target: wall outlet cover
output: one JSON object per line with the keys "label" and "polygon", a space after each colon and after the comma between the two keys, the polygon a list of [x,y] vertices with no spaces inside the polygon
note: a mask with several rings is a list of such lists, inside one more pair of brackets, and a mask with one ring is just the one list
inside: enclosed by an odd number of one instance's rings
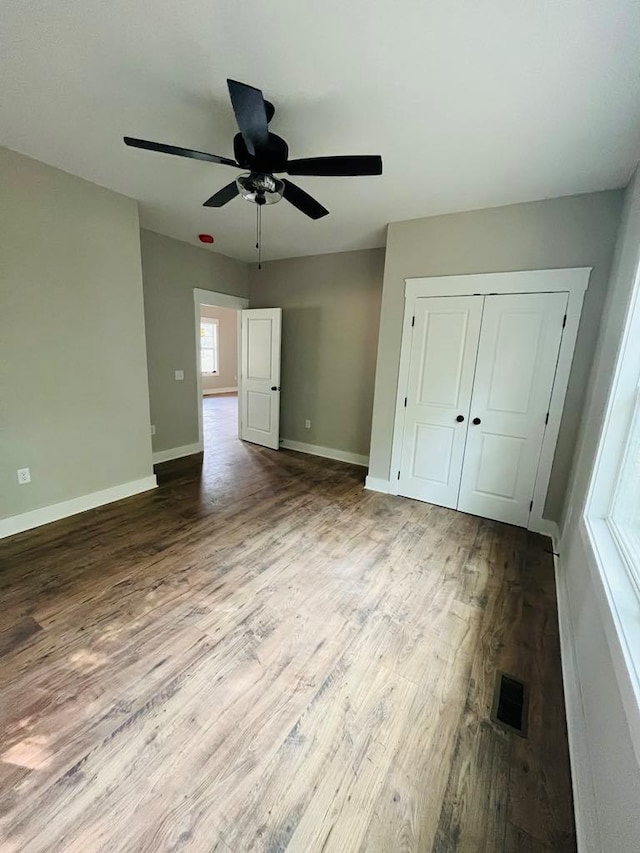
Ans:
{"label": "wall outlet cover", "polygon": [[305,429],[310,429],[311,427],[311,420],[307,419],[306,421],[305,419]]}
{"label": "wall outlet cover", "polygon": [[151,427],[151,434],[152,436],[156,435],[156,426],[152,424]]}
{"label": "wall outlet cover", "polygon": [[182,370],[175,370],[175,379],[176,381],[180,381],[184,380],[184,371]]}
{"label": "wall outlet cover", "polygon": [[19,484],[26,484],[31,482],[30,468],[23,468],[21,469],[17,469],[17,478]]}

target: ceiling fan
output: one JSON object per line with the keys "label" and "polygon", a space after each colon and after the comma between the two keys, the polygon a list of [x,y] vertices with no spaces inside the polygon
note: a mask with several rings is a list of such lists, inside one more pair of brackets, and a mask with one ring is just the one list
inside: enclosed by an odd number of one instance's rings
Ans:
{"label": "ceiling fan", "polygon": [[125,136],[123,141],[129,146],[205,161],[247,170],[204,202],[205,207],[221,207],[239,195],[259,206],[276,203],[284,198],[299,210],[314,220],[326,215],[330,212],[305,191],[287,179],[275,177],[276,172],[296,176],[365,176],[382,174],[382,159],[379,155],[318,157],[288,160],[288,144],[280,137],[269,131],[269,124],[275,112],[273,104],[265,100],[260,90],[247,84],[227,79],[232,106],[240,132],[236,134],[233,141],[235,160],[203,152]]}

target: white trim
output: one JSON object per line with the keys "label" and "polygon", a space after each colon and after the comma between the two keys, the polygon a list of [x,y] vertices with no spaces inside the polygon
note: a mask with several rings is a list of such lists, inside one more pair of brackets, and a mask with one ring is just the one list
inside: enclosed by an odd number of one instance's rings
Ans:
{"label": "white trim", "polygon": [[322,457],[366,467],[369,465],[369,457],[367,456],[337,449],[313,445],[286,439],[280,439],[280,447],[287,449],[312,455]]}
{"label": "white trim", "polygon": [[153,453],[152,460],[154,465],[195,454],[203,452],[203,443],[199,442],[193,444],[171,448]]}
{"label": "white trim", "polygon": [[386,494],[394,494],[390,481],[380,478],[369,476],[367,476],[365,480],[365,489]]}
{"label": "white trim", "polygon": [[0,539],[71,516],[156,488],[157,482],[155,474],[138,480],[132,481],[51,505],[0,520]]}
{"label": "white trim", "polygon": [[592,579],[602,623],[614,669],[624,711],[637,762],[640,766],[640,621],[638,617],[638,597],[634,582],[621,557],[608,525],[604,519],[583,517],[579,524],[580,534]]}
{"label": "white trim", "polygon": [[390,473],[391,493],[398,494],[398,486],[393,474],[400,469],[405,411],[404,407],[410,363],[410,336],[416,299],[426,297],[551,292],[565,292],[569,294],[567,309],[567,321],[563,332],[549,410],[549,421],[545,430],[538,467],[528,528],[544,533],[547,522],[542,516],[544,508],[571,367],[584,296],[588,285],[591,267],[578,268],[506,272],[486,274],[405,279],[405,307],[395,409]]}
{"label": "white trim", "polygon": [[440,296],[454,296],[551,292],[585,293],[592,267],[579,268],[569,268],[458,275],[434,277],[411,278],[405,279],[405,298]]}
{"label": "white trim", "polygon": [[[567,319],[561,341],[549,409],[549,419],[544,433],[535,484],[532,508],[529,521],[529,529],[538,529],[534,526],[544,523],[543,515],[558,437],[562,418],[582,309],[585,290],[577,288],[570,290],[566,312]],[[585,289],[591,269],[585,271],[586,276],[584,281]]]}
{"label": "white trim", "polygon": [[554,567],[564,695],[571,773],[577,846],[579,853],[601,853],[601,846],[591,760],[584,708],[578,671],[568,593],[560,567],[558,553],[558,536],[553,539]]}
{"label": "white trim", "polygon": [[201,304],[224,308],[241,309],[249,307],[249,299],[219,292],[202,289],[198,288],[194,288],[194,300],[197,304]]}
{"label": "white trim", "polygon": [[202,396],[208,396],[225,393],[238,392],[238,385],[233,387],[228,387],[209,389],[203,389]]}
{"label": "white trim", "polygon": [[554,540],[554,551],[556,551],[555,543],[559,538],[559,530],[558,526],[555,522],[545,519],[538,519],[534,525],[530,523],[528,529]]}
{"label": "white trim", "polygon": [[[230,308],[238,311],[237,365],[240,384],[241,380],[240,372],[241,330],[241,311],[249,307],[249,299],[197,288],[193,288],[195,328],[196,369],[197,387],[196,403],[198,416],[198,442],[203,445],[202,399],[203,395],[200,356],[200,304],[209,305],[215,307]],[[240,405],[238,411],[238,437],[241,433],[240,414]]]}

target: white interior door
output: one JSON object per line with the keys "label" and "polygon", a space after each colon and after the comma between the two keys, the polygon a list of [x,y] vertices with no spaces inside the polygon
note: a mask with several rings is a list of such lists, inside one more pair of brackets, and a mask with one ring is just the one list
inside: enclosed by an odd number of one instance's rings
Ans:
{"label": "white interior door", "polygon": [[568,296],[565,292],[486,296],[478,352],[468,432],[458,504],[459,510],[521,526],[527,526],[558,357]]}
{"label": "white interior door", "polygon": [[483,305],[483,296],[431,297],[417,299],[411,343],[411,350],[398,494],[453,508],[457,506]]}
{"label": "white interior door", "polygon": [[241,439],[274,449],[279,448],[280,363],[281,343],[281,308],[249,309],[241,311],[241,370],[240,393]]}

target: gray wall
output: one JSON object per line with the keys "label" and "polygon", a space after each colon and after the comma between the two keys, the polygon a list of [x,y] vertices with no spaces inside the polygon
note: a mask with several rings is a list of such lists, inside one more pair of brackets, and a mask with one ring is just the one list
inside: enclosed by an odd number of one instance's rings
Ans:
{"label": "gray wall", "polygon": [[593,785],[597,814],[584,816],[594,824],[585,828],[594,846],[584,848],[616,853],[623,853],[640,848],[640,769],[636,760],[610,650],[605,634],[599,602],[603,593],[594,587],[578,525],[585,503],[628,305],[640,252],[640,180],[638,174],[628,188],[616,258],[588,388],[586,406],[580,417],[581,429],[564,514],[571,517],[562,532],[559,564],[560,606],[564,590],[567,608],[561,614],[567,620],[572,636],[579,687],[571,691],[584,712],[584,732],[576,725],[575,740],[579,789],[584,791]]}
{"label": "gray wall", "polygon": [[[281,401],[281,438],[364,455],[368,455],[384,255],[384,249],[367,250],[306,257],[265,263],[261,272],[252,266],[250,273],[250,307],[281,307],[283,312]],[[311,419],[311,429],[304,429],[305,419]]]}
{"label": "gray wall", "polygon": [[237,387],[237,381],[238,311],[234,309],[224,308],[206,305],[200,305],[201,316],[218,320],[218,353],[219,359],[217,375],[202,375],[202,388],[204,393],[223,388]]}
{"label": "gray wall", "polygon": [[597,336],[620,215],[623,193],[616,190],[408,221],[390,224],[388,231],[377,363],[371,444],[370,476],[389,479],[395,401],[401,342],[405,278],[549,268],[592,266],[593,270],[585,301],[544,516],[555,520],[559,518],[575,443],[588,375]]}
{"label": "gray wall", "polygon": [[[7,517],[150,476],[152,472],[138,215],[136,202],[6,149],[0,149],[0,455],[0,515]],[[32,483],[18,486],[16,468],[31,468]]]}
{"label": "gray wall", "polygon": [[[157,451],[194,444],[198,441],[198,410],[193,289],[197,288],[245,297],[248,293],[248,269],[246,264],[153,232],[141,230],[142,261],[151,419],[156,428],[152,450]],[[175,369],[184,370],[184,381],[174,381]]]}

